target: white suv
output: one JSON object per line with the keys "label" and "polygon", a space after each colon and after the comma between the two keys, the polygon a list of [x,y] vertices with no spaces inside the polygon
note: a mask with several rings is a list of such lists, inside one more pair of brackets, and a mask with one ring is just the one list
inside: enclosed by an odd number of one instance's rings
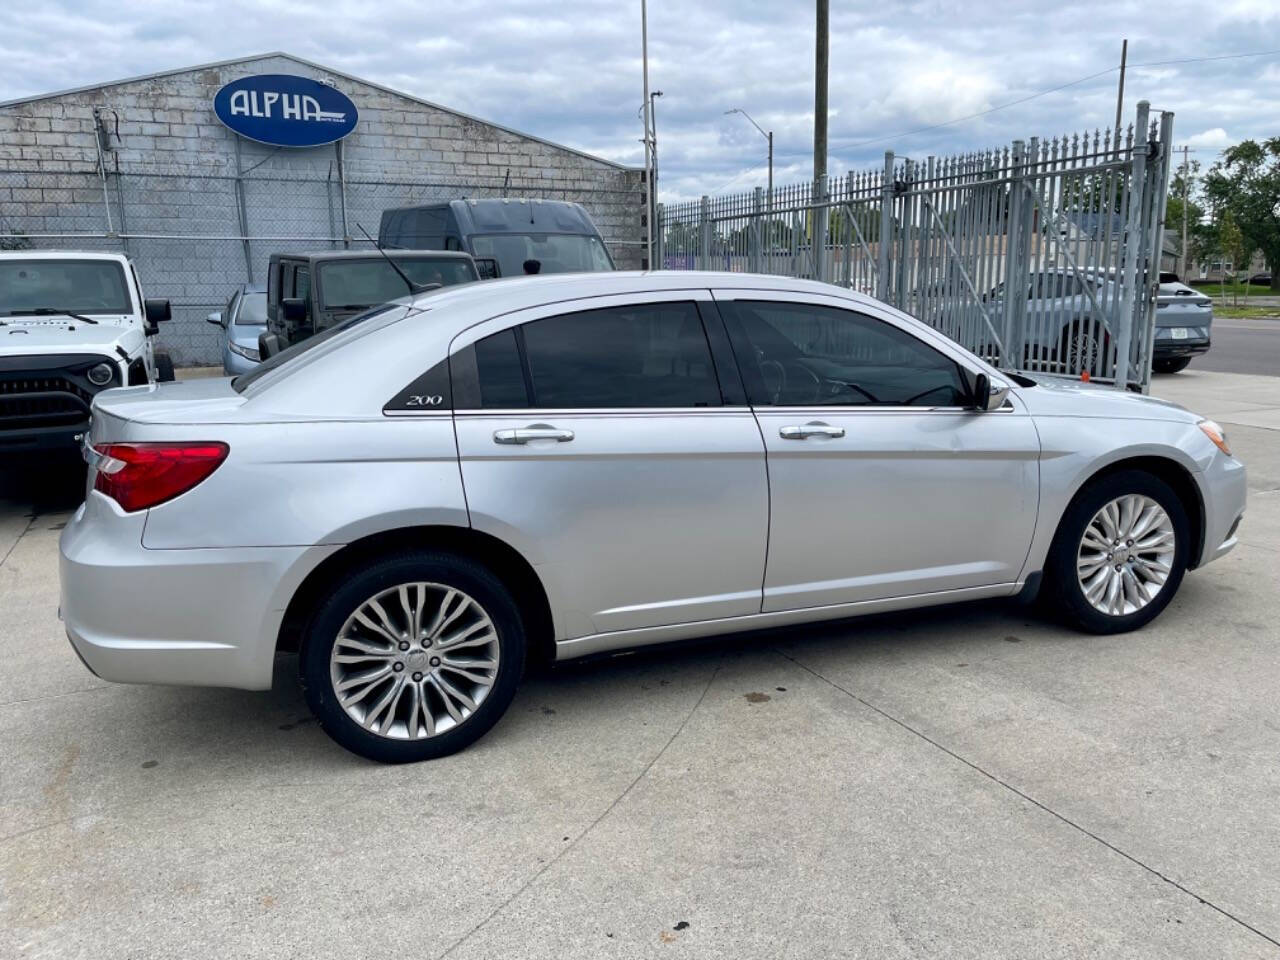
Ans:
{"label": "white suv", "polygon": [[74,448],[76,440],[86,429],[93,397],[103,389],[173,380],[173,366],[167,355],[153,348],[158,323],[172,317],[168,300],[144,300],[134,265],[124,254],[82,252],[24,251],[0,253],[0,454]]}

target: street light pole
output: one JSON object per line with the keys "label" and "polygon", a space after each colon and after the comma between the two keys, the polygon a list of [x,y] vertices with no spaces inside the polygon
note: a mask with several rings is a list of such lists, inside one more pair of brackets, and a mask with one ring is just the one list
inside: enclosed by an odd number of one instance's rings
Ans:
{"label": "street light pole", "polygon": [[768,245],[768,228],[771,224],[773,203],[773,168],[774,164],[773,131],[766,132],[746,111],[740,108],[734,108],[726,111],[724,115],[735,114],[740,114],[748,120],[767,141],[768,145],[768,181],[766,205],[766,228],[763,242]]}
{"label": "street light pole", "polygon": [[653,214],[654,210],[653,189],[651,127],[651,105],[649,86],[647,44],[647,0],[641,0],[642,26],[642,50],[644,101],[644,138],[646,194],[646,267],[652,270],[653,244]]}

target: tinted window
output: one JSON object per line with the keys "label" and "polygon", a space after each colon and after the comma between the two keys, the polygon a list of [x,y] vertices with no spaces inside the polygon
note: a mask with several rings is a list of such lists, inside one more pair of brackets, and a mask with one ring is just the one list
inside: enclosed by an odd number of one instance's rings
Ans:
{"label": "tinted window", "polygon": [[968,399],[957,365],[938,351],[894,326],[853,311],[816,305],[739,301],[725,308],[752,403],[762,405],[799,406],[829,405],[960,406]]}
{"label": "tinted window", "polygon": [[474,348],[476,379],[479,385],[479,406],[487,408],[523,408],[529,405],[526,384],[514,329],[509,329],[479,341]]}
{"label": "tinted window", "polygon": [[[360,309],[403,297],[408,293],[405,282],[385,259],[337,261],[320,264],[319,271],[324,310]],[[432,259],[397,259],[396,263],[413,282],[420,284],[438,283],[445,286],[468,282],[477,279],[470,261],[452,258]]]}
{"label": "tinted window", "polygon": [[51,309],[86,314],[126,314],[132,311],[124,272],[119,262],[98,260],[43,260],[16,258],[0,262],[0,315],[22,315],[38,309]]}
{"label": "tinted window", "polygon": [[523,265],[526,260],[535,259],[541,264],[539,273],[544,274],[568,272],[591,272],[612,270],[613,266],[601,241],[595,236],[559,234],[513,234],[481,235],[471,237],[472,252],[475,256],[495,259],[499,264],[502,276],[519,276],[525,273]]}
{"label": "tinted window", "polygon": [[[661,303],[582,312],[537,320],[479,341],[474,348],[475,377],[479,386],[479,405],[486,407],[596,408],[695,407],[720,405],[721,399],[710,351],[696,307],[691,303]],[[475,403],[458,385],[456,400],[461,407],[464,396]],[[458,367],[465,370],[471,361],[467,358]]]}

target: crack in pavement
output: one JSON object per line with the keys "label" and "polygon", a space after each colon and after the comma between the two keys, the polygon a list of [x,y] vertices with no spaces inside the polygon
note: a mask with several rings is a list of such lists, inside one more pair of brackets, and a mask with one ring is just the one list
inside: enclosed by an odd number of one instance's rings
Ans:
{"label": "crack in pavement", "polygon": [[27,518],[26,524],[0,560],[0,569],[9,558],[20,541],[30,530],[37,518],[37,514],[34,513]]}
{"label": "crack in pavement", "polygon": [[696,702],[667,741],[637,775],[611,803],[580,833],[491,912],[437,956],[435,960],[441,960],[455,951],[502,912],[545,874],[612,813],[665,754],[685,728],[692,717],[700,707],[724,663],[723,658],[713,670]]}
{"label": "crack in pavement", "polygon": [[911,725],[832,680],[795,658],[776,648],[774,652],[851,699],[857,702],[1014,794],[1154,876],[1276,947],[1280,947],[1280,941],[1202,896],[1061,813],[942,744]]}

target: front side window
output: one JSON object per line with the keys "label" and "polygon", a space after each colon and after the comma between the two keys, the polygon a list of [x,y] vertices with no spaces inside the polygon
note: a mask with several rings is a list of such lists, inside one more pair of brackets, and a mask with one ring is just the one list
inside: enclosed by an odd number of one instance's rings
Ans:
{"label": "front side window", "polygon": [[0,316],[32,315],[36,313],[127,314],[132,310],[125,273],[120,264],[114,261],[16,258],[0,261]]}
{"label": "front side window", "polygon": [[[698,310],[694,304],[674,302],[609,308],[543,318],[487,337],[461,352],[455,371],[455,403],[456,407],[592,409],[662,407],[708,407],[721,405],[719,385]],[[468,385],[458,384],[459,370]]]}
{"label": "front side window", "polygon": [[760,301],[735,301],[723,307],[752,404],[770,406],[965,406],[968,393],[956,363],[910,334],[880,320],[849,310],[819,305]]}
{"label": "front side window", "polygon": [[536,260],[540,265],[538,274],[613,271],[613,265],[600,239],[596,236],[541,233],[528,234],[479,235],[471,238],[472,251],[475,257],[496,259],[503,277],[522,276],[525,272],[525,261]]}

